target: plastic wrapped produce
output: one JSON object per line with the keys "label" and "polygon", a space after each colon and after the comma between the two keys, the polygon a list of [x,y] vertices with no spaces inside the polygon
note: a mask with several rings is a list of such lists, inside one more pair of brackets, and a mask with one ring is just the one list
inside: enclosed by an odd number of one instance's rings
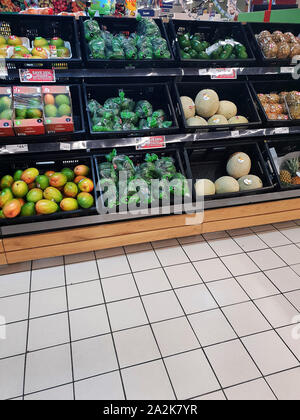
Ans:
{"label": "plastic wrapped produce", "polygon": [[175,175],[176,171],[175,163],[173,158],[171,157],[163,157],[155,161],[155,164],[156,168],[159,172],[160,178],[164,179],[169,179],[169,180]]}
{"label": "plastic wrapped produce", "polygon": [[163,121],[165,117],[165,112],[161,109],[154,111],[152,115],[154,117],[158,118],[158,119]]}
{"label": "plastic wrapped produce", "polygon": [[140,118],[146,118],[152,115],[153,111],[152,105],[146,100],[140,100],[142,101],[138,101],[136,105],[135,112],[138,116]]}
{"label": "plastic wrapped produce", "polygon": [[276,43],[274,42],[270,42],[263,45],[262,48],[263,53],[266,58],[276,58],[277,56],[278,51],[278,47]]}
{"label": "plastic wrapped produce", "polygon": [[158,59],[161,58],[170,58],[171,56],[168,47],[167,42],[164,38],[160,37],[156,38],[153,38],[152,41],[152,46],[154,53],[154,57]]}
{"label": "plastic wrapped produce", "polygon": [[177,172],[174,176],[171,181],[170,192],[174,194],[176,196],[185,196],[189,197],[190,193],[187,180],[184,175],[180,174],[182,173]]}
{"label": "plastic wrapped produce", "polygon": [[285,59],[289,57],[291,50],[289,44],[286,42],[280,42],[279,44],[278,42],[278,47],[277,58],[280,59]]}
{"label": "plastic wrapped produce", "polygon": [[112,163],[110,162],[102,162],[104,163],[100,163],[98,167],[99,168],[99,172],[100,178],[108,178],[112,179],[113,183],[117,181],[117,175]]}
{"label": "plastic wrapped produce", "polygon": [[135,102],[132,99],[128,98],[124,98],[121,103],[120,106],[122,111],[125,110],[130,111],[134,111],[135,106]]}
{"label": "plastic wrapped produce", "polygon": [[160,29],[154,20],[147,18],[143,18],[140,16],[138,16],[137,19],[139,21],[137,29],[137,34],[140,35],[144,35],[150,37],[160,37],[161,35]]}
{"label": "plastic wrapped produce", "polygon": [[99,36],[100,37],[93,38],[89,43],[90,52],[93,59],[104,59],[106,58],[105,53],[105,43],[104,39]]}
{"label": "plastic wrapped produce", "polygon": [[138,117],[136,113],[129,111],[122,111],[120,115],[121,119],[124,123],[129,123],[136,124],[138,121]]}
{"label": "plastic wrapped produce", "polygon": [[90,41],[95,37],[98,36],[101,34],[101,30],[98,23],[94,20],[93,19],[89,19],[84,21],[85,40]]}

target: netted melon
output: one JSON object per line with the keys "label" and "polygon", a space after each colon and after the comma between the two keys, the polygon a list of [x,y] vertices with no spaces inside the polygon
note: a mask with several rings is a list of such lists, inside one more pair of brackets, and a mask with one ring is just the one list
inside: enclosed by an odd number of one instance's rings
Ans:
{"label": "netted melon", "polygon": [[243,191],[249,190],[262,188],[263,186],[262,180],[258,177],[259,176],[249,174],[238,179],[239,187],[240,185],[240,190]]}
{"label": "netted melon", "polygon": [[184,113],[185,118],[188,119],[195,116],[195,104],[193,100],[189,97],[185,96],[181,96],[181,102]]}
{"label": "netted melon", "polygon": [[187,125],[190,126],[206,126],[208,125],[207,121],[203,118],[198,116],[194,116],[186,120]]}
{"label": "netted melon", "polygon": [[237,179],[241,177],[249,174],[251,167],[251,160],[249,156],[245,153],[243,152],[235,152],[229,159],[226,166],[226,170],[228,174],[232,177]]}
{"label": "netted melon", "polygon": [[228,123],[227,119],[222,115],[219,115],[217,114],[208,119],[208,124],[211,125],[227,125]]}
{"label": "netted melon", "polygon": [[225,100],[221,100],[223,101],[220,101],[218,111],[217,109],[217,114],[221,114],[222,115],[228,120],[233,117],[237,115],[237,108],[235,104],[233,102]]}
{"label": "netted melon", "polygon": [[208,89],[204,89],[199,92],[196,97],[195,101],[196,111],[199,116],[206,118],[208,118],[212,116],[217,112],[219,105],[219,99],[218,95],[214,90]]}
{"label": "netted melon", "polygon": [[245,124],[249,122],[247,118],[243,116],[235,116],[231,118],[230,118],[228,122],[230,124]]}
{"label": "netted melon", "polygon": [[223,176],[216,180],[215,183],[216,193],[219,194],[230,193],[239,191],[239,184],[235,178],[228,176]]}
{"label": "netted melon", "polygon": [[195,183],[195,187],[196,195],[199,196],[214,195],[215,193],[215,185],[211,180],[207,179],[200,179]]}

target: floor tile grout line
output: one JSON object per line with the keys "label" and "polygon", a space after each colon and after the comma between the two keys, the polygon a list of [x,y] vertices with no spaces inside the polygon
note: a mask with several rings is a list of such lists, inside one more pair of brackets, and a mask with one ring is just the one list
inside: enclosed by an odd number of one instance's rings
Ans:
{"label": "floor tile grout line", "polygon": [[[221,307],[215,298],[213,294],[207,285],[205,283],[205,287],[216,303],[218,308],[221,312],[227,321],[238,338],[238,339],[240,343],[243,347],[260,373],[263,378],[263,373],[258,365],[245,345],[237,332]],[[265,381],[268,387],[269,387],[276,398],[277,399],[278,399],[271,388],[269,386],[269,385],[265,379]],[[228,270],[231,274],[233,278],[234,278],[233,274],[227,266]],[[227,400],[227,397],[224,391],[223,391],[226,398]],[[249,297],[248,293],[245,294]],[[271,326],[269,322],[268,322],[270,326]],[[208,245],[210,246],[209,242]],[[205,350],[204,351],[206,354]]]}
{"label": "floor tile grout line", "polygon": [[[100,269],[97,261],[96,259],[96,264],[98,273],[100,286],[103,298],[103,301],[105,306],[106,314],[109,326],[111,339],[113,344],[115,355],[118,367],[118,371],[122,387],[124,397],[125,401],[127,398],[125,386],[121,372],[120,362],[118,357],[116,345],[114,337],[110,318],[108,309],[108,305],[106,302],[106,297],[105,297],[103,285],[101,280]],[[94,254],[96,258],[96,254],[94,250]]]}
{"label": "floor tile grout line", "polygon": [[[215,377],[226,399],[227,399],[222,387],[222,385],[210,361],[202,347],[201,343],[190,321],[178,296],[174,290],[173,286],[165,269],[165,267],[163,267],[164,272],[172,288],[172,290],[175,295],[178,302],[184,314],[185,318],[189,325],[192,330],[195,337],[205,358],[206,358],[207,362],[211,369],[213,374]],[[156,253],[155,249],[153,247],[154,252],[159,260],[160,261],[159,257]],[[185,251],[184,250],[181,245],[180,243],[179,245],[185,254],[186,255]],[[189,257],[188,260],[190,261]]]}
{"label": "floor tile grout line", "polygon": [[31,295],[30,290],[31,292],[32,274],[32,262],[31,260],[30,267],[30,280],[29,287],[28,306],[28,315],[27,326],[26,343],[24,359],[24,364],[23,381],[22,400],[24,400],[25,389],[26,381],[26,371],[27,365],[28,345],[29,338],[30,320],[31,300]]}
{"label": "floor tile grout line", "polygon": [[[173,384],[169,373],[161,350],[157,339],[155,334],[151,323],[147,312],[141,295],[133,272],[132,271],[132,276],[135,283],[135,285],[139,293],[139,298],[144,310],[148,323],[150,330],[151,328],[152,335],[154,339],[158,349],[160,355],[160,359],[164,367],[167,376],[169,381],[176,401],[178,399],[177,396],[174,385]],[[124,248],[124,252],[128,263],[131,270],[131,266],[130,261],[126,252],[126,248]],[[152,249],[153,249],[152,245],[150,242]],[[161,262],[158,259],[159,263]]]}
{"label": "floor tile grout line", "polygon": [[71,364],[72,384],[73,398],[75,401],[75,394],[74,375],[74,366],[73,353],[72,344],[71,325],[70,317],[69,304],[68,297],[67,280],[67,276],[65,262],[65,258],[63,255],[64,269],[65,291],[67,314],[68,322],[69,340],[68,345],[69,343],[70,356]]}

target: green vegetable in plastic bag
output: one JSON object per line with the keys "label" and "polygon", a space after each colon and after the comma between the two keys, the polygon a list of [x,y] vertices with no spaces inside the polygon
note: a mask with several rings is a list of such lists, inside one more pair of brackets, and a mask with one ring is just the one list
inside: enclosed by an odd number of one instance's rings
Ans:
{"label": "green vegetable in plastic bag", "polygon": [[160,37],[161,35],[160,29],[153,19],[145,18],[140,17],[142,16],[137,16],[138,23],[137,30],[137,34],[140,35],[145,35],[149,37]]}
{"label": "green vegetable in plastic bag", "polygon": [[155,118],[153,115],[149,117],[147,117],[147,123],[150,128],[158,128],[159,126],[159,120],[156,116]]}
{"label": "green vegetable in plastic bag", "polygon": [[170,192],[177,196],[185,196],[189,197],[190,193],[187,180],[185,176],[177,171],[171,181]]}
{"label": "green vegetable in plastic bag", "polygon": [[101,31],[99,25],[96,20],[90,19],[86,19],[83,24],[84,26],[85,38],[87,41],[91,41],[92,39],[98,35],[98,37],[101,33]]}
{"label": "green vegetable in plastic bag", "polygon": [[144,60],[153,59],[153,52],[152,48],[148,47],[144,48],[143,46],[138,52],[138,59],[140,60]]}
{"label": "green vegetable in plastic bag", "polygon": [[124,99],[121,103],[121,108],[122,112],[123,110],[126,111],[124,110],[130,111],[134,111],[135,106],[135,102],[132,99],[128,98],[124,98]]}
{"label": "green vegetable in plastic bag", "polygon": [[156,167],[160,174],[160,178],[165,178],[170,180],[175,174],[176,173],[176,169],[174,161],[175,160],[171,157],[162,157],[155,162]]}
{"label": "green vegetable in plastic bag", "polygon": [[142,101],[138,101],[136,105],[135,112],[138,116],[140,118],[146,118],[152,115],[153,111],[152,105],[151,105],[149,101],[145,100],[140,100]]}
{"label": "green vegetable in plastic bag", "polygon": [[109,98],[109,99],[105,101],[103,108],[108,111],[112,113],[113,116],[118,116],[120,113],[120,106],[113,100],[116,98]]}
{"label": "green vegetable in plastic bag", "polygon": [[100,178],[106,178],[110,179],[114,182],[117,182],[117,175],[112,163],[108,162],[103,162],[98,165],[99,173]]}
{"label": "green vegetable in plastic bag", "polygon": [[95,100],[93,99],[88,101],[88,109],[92,116],[102,116],[104,111],[102,105],[101,105]]}
{"label": "green vegetable in plastic bag", "polygon": [[159,119],[158,126],[160,128],[168,128],[172,126],[173,124],[173,122],[171,121],[163,121]]}
{"label": "green vegetable in plastic bag", "polygon": [[89,43],[89,47],[92,58],[97,59],[105,59],[105,41],[100,37],[95,37],[97,38],[93,38]]}
{"label": "green vegetable in plastic bag", "polygon": [[136,113],[129,111],[122,111],[120,115],[121,119],[122,119],[123,123],[129,123],[136,124],[138,121],[138,117]]}
{"label": "green vegetable in plastic bag", "polygon": [[165,112],[161,109],[157,109],[159,110],[154,111],[152,115],[154,117],[161,120],[164,120],[165,116]]}
{"label": "green vegetable in plastic bag", "polygon": [[148,123],[146,119],[140,119],[139,124],[139,129],[143,130],[144,129],[149,129],[150,127],[149,128]]}

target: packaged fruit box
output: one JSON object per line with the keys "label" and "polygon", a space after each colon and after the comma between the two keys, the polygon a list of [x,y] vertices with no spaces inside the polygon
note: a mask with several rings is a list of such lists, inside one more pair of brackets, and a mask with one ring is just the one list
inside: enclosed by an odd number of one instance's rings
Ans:
{"label": "packaged fruit box", "polygon": [[45,128],[47,133],[68,132],[73,132],[74,130],[71,93],[69,86],[58,86],[42,86],[42,91],[44,110],[44,120]]}
{"label": "packaged fruit box", "polygon": [[25,162],[21,157],[10,158],[2,162],[0,174],[0,223],[5,224],[22,223],[85,215],[95,211],[95,180],[92,159],[88,157],[78,158],[74,157],[64,158],[48,155],[44,157],[39,157],[38,160],[30,159]]}
{"label": "packaged fruit box", "polygon": [[45,133],[45,128],[43,122],[43,108],[41,87],[18,86],[14,86],[13,89],[14,121],[14,128],[17,136],[36,135],[40,135]]}
{"label": "packaged fruit box", "polygon": [[12,96],[12,91],[11,87],[0,87],[0,137],[13,136],[15,135],[13,128],[13,119]]}

